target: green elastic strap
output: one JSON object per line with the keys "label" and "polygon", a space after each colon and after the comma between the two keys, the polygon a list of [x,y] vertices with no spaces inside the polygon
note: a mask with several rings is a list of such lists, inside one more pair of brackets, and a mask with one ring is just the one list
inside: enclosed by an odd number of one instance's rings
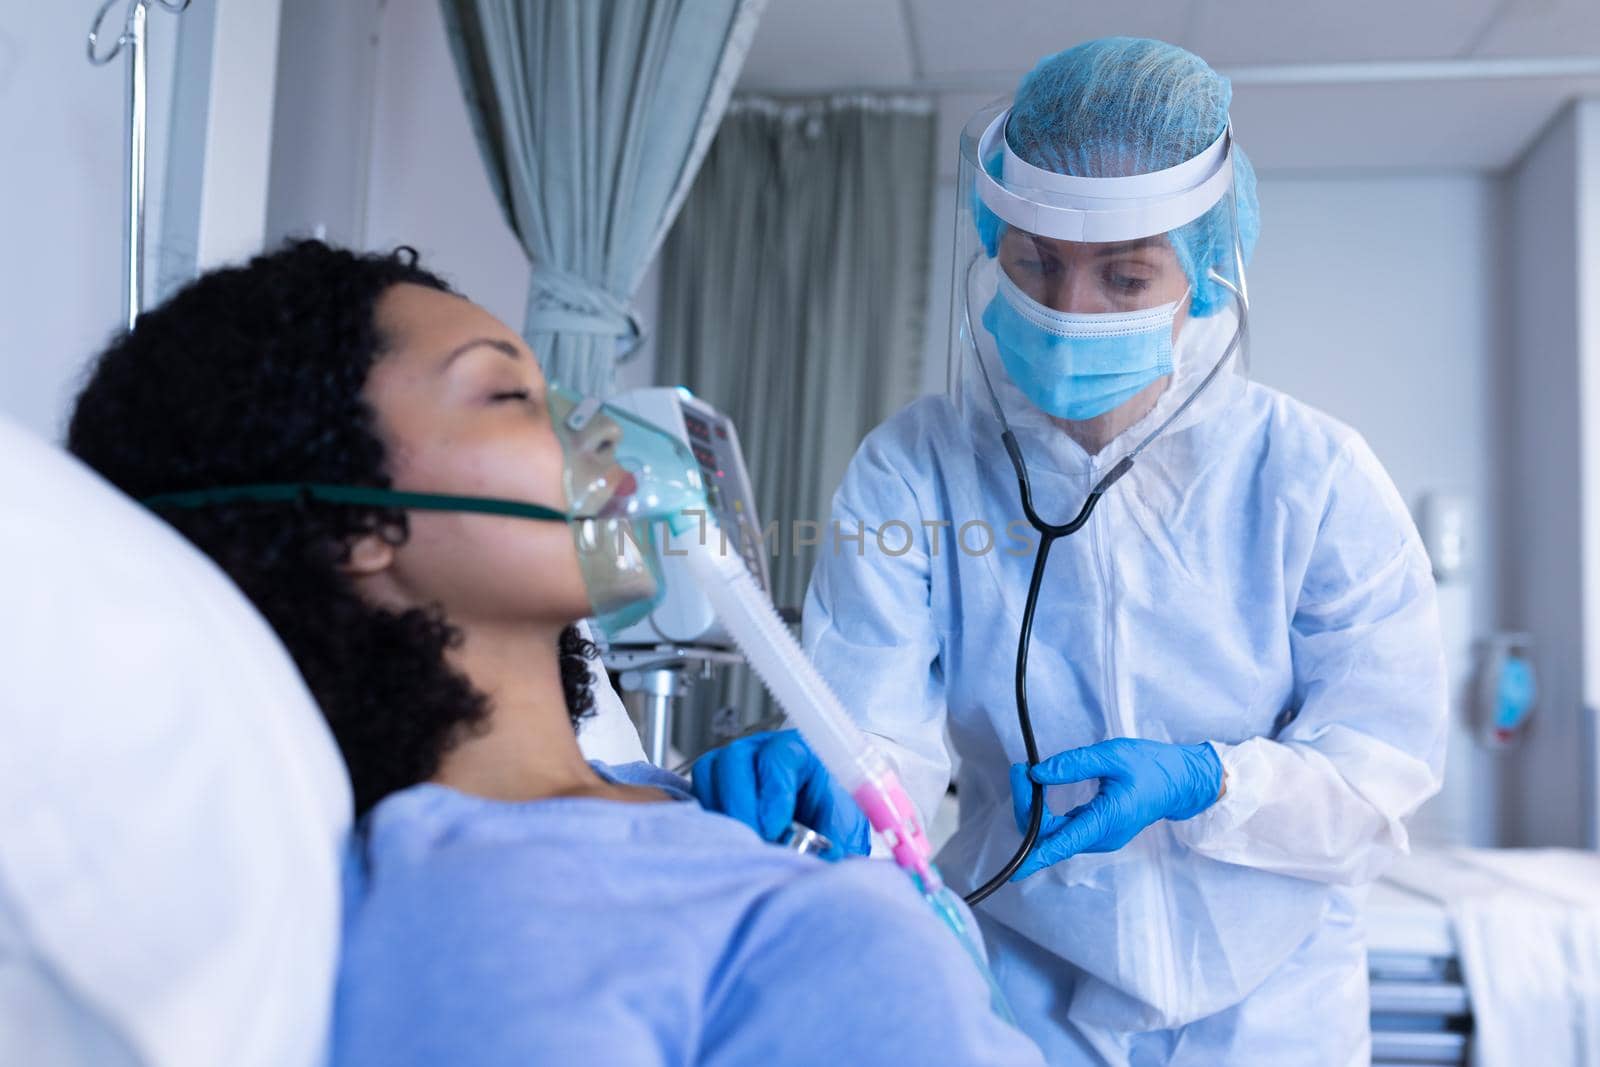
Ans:
{"label": "green elastic strap", "polygon": [[273,503],[310,499],[330,503],[409,510],[465,512],[508,516],[536,520],[568,522],[567,514],[541,505],[491,498],[407,492],[373,487],[339,486],[314,483],[281,483],[163,493],[144,498],[141,503],[152,509],[171,508],[191,509],[243,501]]}

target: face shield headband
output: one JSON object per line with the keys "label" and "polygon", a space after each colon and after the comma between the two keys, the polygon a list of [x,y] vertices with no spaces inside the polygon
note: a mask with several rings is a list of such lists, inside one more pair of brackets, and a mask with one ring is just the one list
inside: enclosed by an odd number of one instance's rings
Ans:
{"label": "face shield headband", "polygon": [[1010,109],[997,115],[980,138],[977,149],[979,161],[1000,157],[1000,176],[994,176],[985,166],[975,168],[978,196],[1006,224],[1039,236],[1082,243],[1107,243],[1134,240],[1172,231],[1200,217],[1228,193],[1234,177],[1231,125],[1225,127],[1212,144],[1190,159],[1164,170],[1119,177],[1081,177],[1061,174],[1033,166],[1015,154],[1004,135]]}

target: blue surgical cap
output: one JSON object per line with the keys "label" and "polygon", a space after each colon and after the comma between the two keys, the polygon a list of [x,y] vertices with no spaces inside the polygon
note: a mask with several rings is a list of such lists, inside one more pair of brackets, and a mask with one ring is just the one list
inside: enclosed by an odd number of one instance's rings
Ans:
{"label": "blue surgical cap", "polygon": [[[1195,156],[1212,144],[1228,123],[1231,84],[1195,55],[1179,47],[1150,39],[1109,37],[1081,44],[1041,60],[1020,82],[1005,131],[1009,147],[1025,162],[1056,173],[1082,177],[1120,177],[1170,168]],[[1227,277],[1233,253],[1228,204],[1220,201],[1203,215],[1168,235],[1191,286],[1191,314],[1201,318],[1232,302],[1228,293],[1205,276],[1213,265]],[[1237,143],[1233,149],[1239,237],[1244,258],[1248,261],[1260,230],[1254,170]],[[976,206],[978,231],[989,256],[996,252],[1002,222],[980,202]],[[981,162],[992,175],[1000,175],[999,155]]]}

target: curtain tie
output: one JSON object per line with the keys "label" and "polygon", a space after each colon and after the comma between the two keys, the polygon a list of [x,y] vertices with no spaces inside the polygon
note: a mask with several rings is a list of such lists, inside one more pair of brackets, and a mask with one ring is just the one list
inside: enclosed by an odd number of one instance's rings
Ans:
{"label": "curtain tie", "polygon": [[642,337],[642,330],[629,302],[615,295],[605,288],[577,275],[552,267],[535,265],[530,281],[526,310],[525,328],[530,334],[536,332],[597,334],[618,338],[619,350],[624,352],[636,346]]}

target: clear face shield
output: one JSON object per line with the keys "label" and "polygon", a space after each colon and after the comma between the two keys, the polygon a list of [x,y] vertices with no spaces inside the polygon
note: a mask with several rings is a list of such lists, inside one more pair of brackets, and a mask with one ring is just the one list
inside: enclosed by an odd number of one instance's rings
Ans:
{"label": "clear face shield", "polygon": [[[1234,186],[1231,130],[1226,129],[1198,155],[1164,171],[1099,177],[1068,176],[1030,165],[1013,152],[1004,133],[1009,110],[1003,101],[980,111],[963,130],[958,184],[949,388],[958,407],[982,433],[1012,432],[1026,450],[1063,447],[1063,437],[1111,466],[1210,408],[1241,385],[1246,368],[1246,298]],[[1117,172],[1115,153],[1102,152],[1097,170]]]}

